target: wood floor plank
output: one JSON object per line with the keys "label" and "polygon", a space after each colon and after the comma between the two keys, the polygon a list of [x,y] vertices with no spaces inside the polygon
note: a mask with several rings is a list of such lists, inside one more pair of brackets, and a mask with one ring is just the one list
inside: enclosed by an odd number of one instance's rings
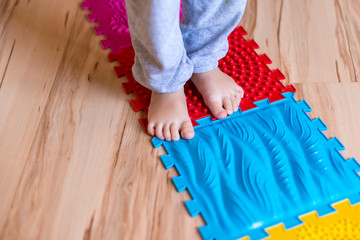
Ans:
{"label": "wood floor plank", "polygon": [[0,231],[3,226],[5,218],[15,191],[43,111],[66,43],[75,14],[78,10],[77,6],[70,2],[38,0],[39,1],[2,1],[0,5],[1,18],[0,57],[0,197]]}
{"label": "wood floor plank", "polygon": [[330,2],[326,0],[312,1],[279,1],[275,0],[269,1],[260,1],[254,0],[248,2],[244,17],[242,21],[249,33],[249,38],[254,38],[260,46],[259,52],[265,52],[273,61],[274,68],[280,68],[287,78],[287,82],[297,83],[336,82],[354,82],[359,81],[360,71],[360,11],[358,11],[360,4],[358,0],[337,1],[337,0]]}
{"label": "wood floor plank", "polygon": [[[76,23],[72,32],[47,105],[43,115],[14,199],[4,229],[0,238],[9,239],[147,239],[165,239],[188,236],[192,239],[200,238],[196,226],[202,223],[201,218],[190,218],[184,206],[185,194],[179,195],[172,185],[170,177],[160,162],[158,150],[154,150],[150,142],[151,138],[144,132],[138,120],[141,113],[134,113],[129,103],[131,96],[127,96],[122,89],[121,80],[117,79],[111,65],[106,61],[106,52],[101,50],[98,44],[99,38],[95,37],[86,20],[80,16],[76,19]],[[183,230],[184,225],[189,227]]]}
{"label": "wood floor plank", "polygon": [[[77,16],[75,25],[72,31],[45,110],[43,114],[13,202],[2,234],[2,238],[24,239],[80,239],[79,230],[89,223],[78,220],[89,215],[90,220],[94,210],[93,205],[103,196],[98,192],[104,190],[97,175],[106,176],[114,160],[125,121],[119,122],[119,117],[128,115],[121,107],[129,101],[117,97],[122,93],[120,81],[108,81],[116,77],[106,59],[106,53],[99,48],[98,39],[94,35],[85,16],[85,12],[81,12]],[[99,70],[102,79],[97,79],[93,76]],[[84,214],[78,214],[84,209],[89,210]],[[90,196],[84,195],[84,191],[88,192]],[[70,207],[64,212],[64,206]],[[59,219],[66,220],[59,224]],[[92,47],[98,51],[91,51]],[[98,63],[101,56],[102,62]],[[108,134],[111,129],[113,134]],[[92,208],[88,209],[89,204]]]}

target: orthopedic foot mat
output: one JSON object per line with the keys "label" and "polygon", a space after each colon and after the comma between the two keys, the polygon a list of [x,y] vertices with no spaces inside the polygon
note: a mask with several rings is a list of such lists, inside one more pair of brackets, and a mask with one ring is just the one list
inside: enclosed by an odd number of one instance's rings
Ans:
{"label": "orthopedic foot mat", "polygon": [[312,212],[299,217],[304,223],[304,224],[286,231],[282,223],[280,224],[265,230],[270,234],[269,240],[315,240],[313,239],[322,240],[355,240],[360,239],[360,202],[352,206],[348,200],[345,200],[332,205],[336,212],[320,217],[318,216],[317,212]]}
{"label": "orthopedic foot mat", "polygon": [[164,146],[168,154],[160,156],[166,168],[175,166],[180,176],[172,178],[174,183],[179,192],[187,189],[194,199],[185,203],[192,217],[201,213],[207,225],[199,228],[203,239],[235,239],[248,235],[253,239],[260,239],[267,236],[264,229],[279,223],[284,223],[287,229],[302,223],[298,216],[316,210],[321,216],[335,211],[330,204],[348,198],[353,203],[360,201],[360,179],[357,173],[360,167],[355,159],[345,160],[338,151],[344,148],[336,138],[328,139],[321,131],[327,128],[320,119],[313,120],[305,113],[311,110],[305,101],[296,102],[293,97],[294,93],[283,93],[286,99],[271,103],[265,100],[254,103],[259,107],[243,112],[239,111],[225,119],[213,121],[209,118],[197,120],[199,126],[195,126],[195,135],[194,139],[168,142],[153,138],[154,147]]}
{"label": "orthopedic foot mat", "polygon": [[[359,196],[360,188],[358,172],[360,171],[358,163],[353,159],[345,160],[338,151],[344,148],[336,138],[328,140],[321,131],[327,129],[320,119],[311,120],[305,112],[311,110],[304,101],[296,102],[293,97],[294,87],[290,85],[286,87],[279,81],[285,78],[278,69],[272,70],[266,65],[272,62],[265,54],[259,56],[255,51],[259,46],[252,40],[245,40],[246,31],[240,26],[228,38],[230,47],[227,56],[219,61],[219,68],[233,78],[235,82],[246,91],[238,112],[223,120],[214,121],[200,94],[190,80],[185,86],[185,91],[189,113],[196,132],[194,139],[175,142],[167,142],[154,138],[153,142],[156,147],[163,145],[169,154],[161,157],[166,168],[176,167],[180,175],[172,180],[179,191],[188,190],[194,199],[185,203],[192,217],[200,213],[207,224],[199,229],[204,239],[236,239],[241,237],[259,239],[269,236],[270,239],[360,239],[360,211]],[[90,22],[97,21],[99,25],[95,27],[96,35],[104,34],[106,38],[101,41],[103,48],[110,48],[109,60],[119,62],[115,69],[118,76],[126,76],[128,81],[123,84],[126,93],[134,92],[136,99],[131,100],[135,111],[143,110],[146,114],[150,101],[151,91],[137,83],[132,75],[131,69],[134,59],[134,51],[132,47],[128,30],[124,0],[88,0],[82,3],[83,7],[92,11],[89,15]],[[146,126],[146,119],[141,119],[142,125]]]}
{"label": "orthopedic foot mat", "polygon": [[94,28],[97,35],[105,34],[106,39],[100,41],[104,49],[111,48],[112,52],[116,52],[120,51],[124,47],[131,46],[131,38],[129,33],[128,24],[125,6],[125,2],[117,0],[88,0],[81,3],[85,10],[90,10],[93,12],[88,15],[90,22],[98,22],[99,25]]}

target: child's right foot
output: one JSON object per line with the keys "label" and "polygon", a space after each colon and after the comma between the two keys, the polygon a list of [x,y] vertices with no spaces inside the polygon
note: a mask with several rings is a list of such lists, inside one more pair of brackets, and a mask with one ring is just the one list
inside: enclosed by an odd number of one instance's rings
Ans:
{"label": "child's right foot", "polygon": [[181,89],[175,92],[169,93],[160,93],[152,92],[151,101],[148,112],[148,124],[147,129],[148,133],[152,135],[157,137],[162,140],[165,139],[169,141],[173,140],[176,141],[180,139],[179,133],[180,131],[182,137],[186,139],[190,139],[194,137],[194,130],[190,119],[188,113],[185,96],[183,87]]}

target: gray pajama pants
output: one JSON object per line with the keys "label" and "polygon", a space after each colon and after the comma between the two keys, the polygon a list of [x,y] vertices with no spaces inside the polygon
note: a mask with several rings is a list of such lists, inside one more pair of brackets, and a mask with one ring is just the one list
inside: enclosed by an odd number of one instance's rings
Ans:
{"label": "gray pajama pants", "polygon": [[135,63],[132,69],[134,77],[139,83],[152,90],[159,93],[167,93],[177,91],[189,80],[193,73],[199,73],[211,71],[218,66],[218,60],[225,56],[228,50],[228,44],[227,37],[232,32],[239,22],[245,9],[246,0],[183,0],[183,17],[181,23],[179,18],[180,4],[180,0],[126,0],[129,28],[135,53]]}

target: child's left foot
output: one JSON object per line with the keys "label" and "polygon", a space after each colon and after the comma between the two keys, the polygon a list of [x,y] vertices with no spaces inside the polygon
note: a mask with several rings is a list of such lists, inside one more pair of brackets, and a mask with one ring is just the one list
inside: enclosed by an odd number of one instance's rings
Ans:
{"label": "child's left foot", "polygon": [[229,113],[229,115],[238,110],[239,105],[244,93],[243,89],[235,83],[233,79],[223,72],[218,68],[211,71],[203,73],[194,73],[192,77],[193,82],[202,95],[206,104],[214,116],[219,119],[225,118]]}

